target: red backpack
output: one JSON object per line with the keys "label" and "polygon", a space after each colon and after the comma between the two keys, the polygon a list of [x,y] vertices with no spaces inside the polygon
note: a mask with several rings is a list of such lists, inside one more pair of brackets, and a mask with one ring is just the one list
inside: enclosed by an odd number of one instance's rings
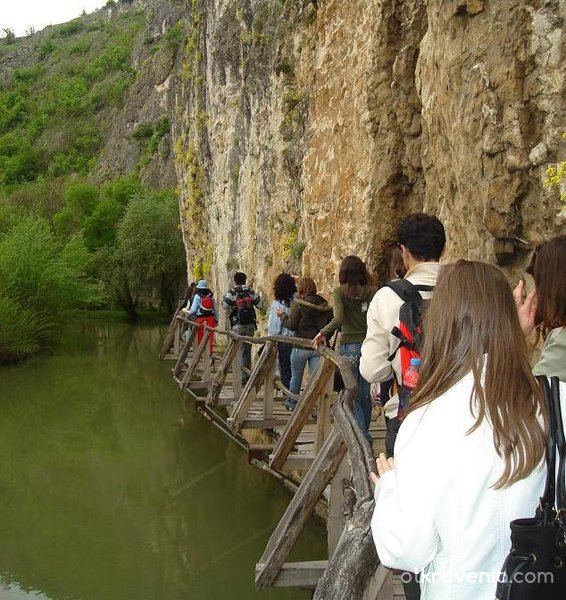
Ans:
{"label": "red backpack", "polygon": [[404,279],[389,282],[385,285],[393,290],[403,301],[399,311],[399,327],[393,327],[391,333],[400,340],[399,347],[387,358],[391,362],[397,353],[400,353],[402,380],[397,382],[399,402],[399,408],[398,415],[401,420],[404,416],[409,404],[410,397],[413,390],[404,385],[405,376],[411,365],[411,359],[415,358],[420,359],[424,339],[423,324],[423,316],[429,300],[424,300],[420,292],[433,292],[434,286],[427,285],[416,285]]}

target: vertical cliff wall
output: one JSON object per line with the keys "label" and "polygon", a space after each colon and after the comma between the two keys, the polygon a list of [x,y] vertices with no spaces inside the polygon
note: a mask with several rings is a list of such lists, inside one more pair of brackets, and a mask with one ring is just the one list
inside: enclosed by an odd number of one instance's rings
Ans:
{"label": "vertical cliff wall", "polygon": [[445,223],[449,240],[446,258],[467,257],[499,262],[511,271],[522,266],[528,251],[545,236],[565,229],[558,192],[543,187],[545,168],[559,159],[563,119],[564,55],[561,34],[564,4],[557,0],[349,0],[189,0],[187,8],[187,37],[176,103],[175,144],[177,172],[180,183],[182,220],[190,271],[209,276],[217,289],[225,289],[236,267],[250,273],[256,286],[268,293],[274,276],[282,269],[311,274],[327,292],[334,285],[338,263],[345,255],[355,253],[384,274],[383,242],[391,237],[396,222],[407,213],[423,209],[437,214]]}

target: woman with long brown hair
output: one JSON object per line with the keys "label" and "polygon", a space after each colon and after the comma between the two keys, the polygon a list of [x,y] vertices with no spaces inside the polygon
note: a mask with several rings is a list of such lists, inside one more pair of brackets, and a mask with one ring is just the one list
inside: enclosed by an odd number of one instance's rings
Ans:
{"label": "woman with long brown hair", "polygon": [[380,455],[377,464],[380,477],[376,482],[376,505],[372,521],[372,531],[380,559],[384,565],[421,574],[422,599],[493,600],[497,577],[509,548],[509,521],[533,514],[544,486],[545,470],[541,467],[545,449],[545,409],[541,393],[531,372],[524,340],[510,287],[502,272],[492,265],[462,260],[443,268],[425,318],[425,339],[418,385],[409,411],[400,428],[395,448],[395,460]]}
{"label": "woman with long brown hair", "polygon": [[560,380],[566,382],[566,234],[554,238],[536,248],[528,272],[534,277],[535,287],[523,301],[524,281],[521,281],[514,291],[520,322],[525,335],[528,335],[537,327],[544,340],[544,344],[540,358],[534,369],[535,375],[558,376]]}
{"label": "woman with long brown hair", "polygon": [[334,317],[330,323],[320,330],[313,341],[313,346],[317,348],[328,340],[339,329],[341,333],[339,353],[346,358],[358,382],[358,396],[354,408],[354,415],[367,440],[371,444],[369,429],[372,408],[371,403],[369,383],[361,376],[359,369],[362,343],[367,333],[367,311],[375,290],[370,283],[370,278],[365,264],[359,257],[351,255],[344,258],[340,266],[339,275],[339,286],[333,291],[333,301]]}

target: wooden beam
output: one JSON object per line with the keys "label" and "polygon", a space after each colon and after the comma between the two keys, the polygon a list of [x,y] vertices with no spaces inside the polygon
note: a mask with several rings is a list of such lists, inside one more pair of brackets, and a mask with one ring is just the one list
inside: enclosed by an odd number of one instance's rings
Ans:
{"label": "wooden beam", "polygon": [[[327,567],[328,561],[324,560],[318,561],[294,562],[284,563],[278,576],[274,582],[273,587],[288,587],[315,588],[320,578]],[[261,564],[256,565],[256,575],[261,569]]]}
{"label": "wooden beam", "polygon": [[206,400],[207,405],[212,406],[217,404],[225,382],[227,377],[228,372],[238,351],[239,343],[236,339],[230,338],[228,344],[217,372],[211,384],[211,388]]}
{"label": "wooden beam", "polygon": [[231,430],[237,432],[241,429],[242,424],[245,419],[259,389],[264,382],[277,356],[277,345],[272,342],[267,342],[262,353],[253,370],[241,396],[236,404],[233,412],[228,420],[228,424]]}
{"label": "wooden beam", "polygon": [[323,393],[329,379],[332,375],[334,371],[334,364],[329,360],[322,358],[319,362],[313,376],[309,380],[299,402],[296,406],[271,458],[270,467],[274,469],[281,469],[285,460],[291,451],[301,431],[311,415],[312,411],[317,400]]}
{"label": "wooden beam", "polygon": [[185,343],[179,355],[179,357],[172,371],[173,378],[178,377],[184,365],[196,335],[196,328],[189,324],[188,335]]}
{"label": "wooden beam", "polygon": [[168,354],[173,342],[175,334],[175,329],[178,325],[177,317],[179,313],[177,309],[170,323],[159,357],[162,359]]}
{"label": "wooden beam", "polygon": [[334,475],[346,451],[346,447],[341,434],[338,430],[334,429],[327,439],[323,447],[315,459],[271,537],[259,563],[256,573],[256,589],[261,590],[270,587],[277,578],[286,559],[313,511],[315,506],[323,491]]}
{"label": "wooden beam", "polygon": [[[379,561],[371,532],[370,525],[375,503],[373,497],[373,491],[370,486],[363,445],[357,435],[359,429],[351,412],[349,406],[355,392],[347,390],[340,394],[338,401],[334,405],[335,428],[339,430],[348,448],[349,458],[353,466],[352,476],[355,492],[355,505],[352,509],[352,517],[347,521],[335,551],[330,558],[328,567],[317,586],[313,599],[318,600],[325,600],[338,597],[342,600],[357,600],[361,598],[386,598],[378,596],[380,589],[379,585],[372,596],[366,595],[379,566]],[[385,579],[380,583],[381,587]]]}
{"label": "wooden beam", "polygon": [[271,362],[264,384],[263,411],[264,420],[273,418],[273,409],[275,389],[275,374],[277,362],[277,358]]}
{"label": "wooden beam", "polygon": [[334,392],[334,381],[335,367],[331,376],[328,380],[324,390],[317,402],[318,411],[317,412],[317,423],[315,435],[315,451],[318,451],[322,446],[331,428],[330,414],[331,410],[332,399]]}
{"label": "wooden beam", "polygon": [[188,386],[192,377],[209,341],[209,332],[205,331],[201,341],[193,352],[191,361],[186,371],[181,380],[181,388],[189,387]]}

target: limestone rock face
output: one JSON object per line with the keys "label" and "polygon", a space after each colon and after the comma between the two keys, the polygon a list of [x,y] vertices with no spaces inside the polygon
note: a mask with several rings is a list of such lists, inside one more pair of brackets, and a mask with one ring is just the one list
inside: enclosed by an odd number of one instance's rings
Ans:
{"label": "limestone rock face", "polygon": [[382,277],[387,276],[383,243],[392,237],[395,225],[404,215],[421,209],[438,215],[447,227],[447,259],[466,257],[498,262],[512,273],[523,268],[529,250],[546,236],[565,230],[557,191],[543,187],[545,168],[560,159],[560,136],[564,123],[564,60],[560,30],[564,9],[560,0],[404,0],[297,0],[191,0],[187,16],[187,41],[177,96],[174,135],[183,227],[190,269],[195,277],[205,274],[219,292],[229,286],[232,273],[238,268],[248,272],[256,288],[270,296],[273,279],[281,269],[313,276],[326,295],[336,283],[338,266],[344,255],[358,254]]}

